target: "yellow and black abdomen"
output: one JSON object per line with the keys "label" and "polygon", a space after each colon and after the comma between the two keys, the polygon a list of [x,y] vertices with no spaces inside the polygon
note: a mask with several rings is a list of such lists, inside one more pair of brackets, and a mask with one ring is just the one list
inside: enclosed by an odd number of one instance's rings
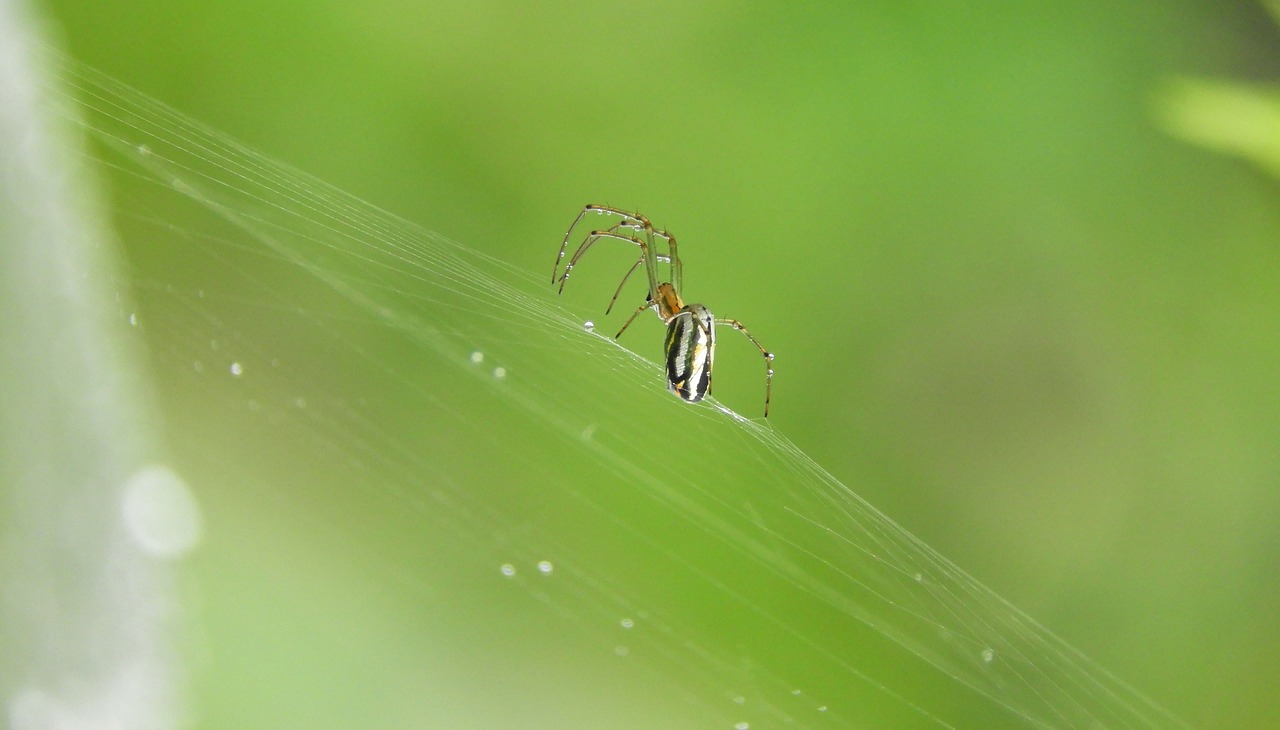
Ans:
{"label": "yellow and black abdomen", "polygon": [[715,318],[707,308],[699,304],[692,304],[683,308],[669,322],[664,347],[668,388],[687,402],[696,402],[702,400],[710,390],[715,338]]}

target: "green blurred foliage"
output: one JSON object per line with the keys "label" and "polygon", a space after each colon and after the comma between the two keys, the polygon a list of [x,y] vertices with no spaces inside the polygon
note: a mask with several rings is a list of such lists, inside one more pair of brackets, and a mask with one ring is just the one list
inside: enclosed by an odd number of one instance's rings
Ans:
{"label": "green blurred foliage", "polygon": [[[777,356],[772,423],[874,505],[1091,656],[1194,723],[1210,727],[1266,727],[1278,722],[1273,692],[1280,675],[1275,571],[1280,561],[1280,339],[1280,205],[1273,179],[1168,137],[1153,120],[1150,101],[1171,78],[1193,75],[1280,78],[1280,38],[1262,9],[1247,3],[1175,2],[982,7],[938,3],[704,4],[316,3],[62,2],[46,4],[72,55],[267,153],[394,213],[544,278],[563,230],[583,203],[607,203],[644,212],[681,239],[687,296],[743,321]],[[758,408],[758,360],[745,345],[724,348],[717,395],[742,413]],[[247,645],[286,638],[245,633],[230,602],[207,615],[210,635],[236,635]],[[289,541],[273,519],[270,543],[238,546],[269,565]],[[333,567],[362,592],[381,590],[355,560]],[[334,503],[288,528],[340,519],[348,507]],[[598,317],[597,300],[583,292],[567,304]],[[409,653],[384,635],[351,639]],[[317,615],[288,632],[325,632]],[[239,569],[210,560],[205,577]],[[244,521],[255,485],[243,485]]]}

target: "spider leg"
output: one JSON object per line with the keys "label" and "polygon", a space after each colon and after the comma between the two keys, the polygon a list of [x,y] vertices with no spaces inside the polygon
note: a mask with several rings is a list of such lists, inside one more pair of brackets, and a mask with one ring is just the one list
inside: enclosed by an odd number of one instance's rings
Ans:
{"label": "spider leg", "polygon": [[[589,212],[619,217],[623,219],[606,230],[616,232],[620,229],[630,229],[638,234],[643,233],[651,247],[653,243],[653,238],[660,238],[667,242],[668,255],[657,254],[657,260],[667,263],[671,266],[672,280],[679,291],[682,285],[682,264],[676,252],[675,238],[665,231],[654,228],[651,223],[645,216],[609,206],[597,205],[586,205],[566,232],[554,263],[552,283],[563,282],[564,276],[560,276],[560,265],[564,258],[572,233]],[[638,237],[629,238],[644,249]],[[571,259],[575,260],[579,257],[582,247]],[[590,247],[585,241],[584,246]]]}
{"label": "spider leg", "polygon": [[607,229],[591,231],[582,242],[566,264],[564,270],[557,278],[553,279],[553,284],[559,282],[562,290],[571,270],[582,256],[589,250],[594,243],[602,237],[608,237],[621,236],[624,240],[641,245],[639,240],[625,234],[615,233],[622,226],[621,222]]}
{"label": "spider leg", "polygon": [[655,301],[648,301],[643,305],[636,309],[624,324],[623,326],[615,336],[615,340],[619,339],[625,331],[636,318],[642,312],[655,307],[658,303]]}
{"label": "spider leg", "polygon": [[[677,253],[677,246],[675,237],[665,231],[659,230],[653,230],[654,236],[666,239],[669,255],[666,261],[670,264],[671,280],[675,287],[677,292],[682,292],[682,262]],[[657,258],[662,261],[662,256]]]}
{"label": "spider leg", "polygon": [[[559,279],[561,293],[573,268],[593,243],[605,238],[617,239],[637,245],[641,249],[642,255],[640,260],[647,263],[649,258],[657,259],[649,245],[641,239],[631,235],[617,232],[618,225],[610,229],[592,231],[566,265],[563,273]],[[657,282],[651,274],[649,278],[650,297],[656,299]]]}
{"label": "spider leg", "polygon": [[643,256],[636,260],[622,279],[609,303],[605,313],[607,315],[611,312],[612,308],[619,297],[622,289],[625,285],[629,278],[644,262]]}
{"label": "spider leg", "polygon": [[[631,228],[638,233],[644,233],[649,246],[654,249],[656,261],[668,263],[670,273],[667,281],[673,282],[678,292],[682,287],[682,262],[678,255],[675,237],[664,230],[653,228],[648,221],[637,216],[637,220],[624,222],[621,227]],[[666,241],[668,253],[664,255],[657,253],[654,239],[661,239]]]}
{"label": "spider leg", "polygon": [[595,205],[587,205],[581,210],[573,223],[566,232],[560,249],[556,257],[552,280],[553,284],[560,280],[559,273],[560,264],[564,257],[568,244],[573,232],[580,222],[590,213],[594,213],[619,216],[625,219],[614,226],[613,230],[629,221],[635,221],[641,229],[647,228],[652,230],[652,226],[646,218],[640,215],[607,206]]}
{"label": "spider leg", "polygon": [[729,326],[740,332],[750,340],[758,349],[764,358],[766,369],[766,391],[764,415],[767,419],[771,397],[771,381],[774,372],[772,366],[774,355],[770,352],[737,320],[733,319],[717,318],[715,323]]}
{"label": "spider leg", "polygon": [[[632,266],[622,280],[616,290],[606,310],[606,316],[610,313],[628,279],[644,262],[644,258],[642,255]],[[670,257],[665,255],[657,255],[656,259],[660,262],[670,262]]]}
{"label": "spider leg", "polygon": [[[646,219],[638,219],[634,221],[626,221],[620,226],[634,229],[638,233],[644,233],[649,246],[654,249],[656,261],[669,263],[669,274],[668,281],[673,282],[678,292],[682,289],[682,262],[678,255],[675,237],[664,230],[653,228]],[[657,253],[655,239],[661,239],[666,242],[668,254],[664,255]]]}

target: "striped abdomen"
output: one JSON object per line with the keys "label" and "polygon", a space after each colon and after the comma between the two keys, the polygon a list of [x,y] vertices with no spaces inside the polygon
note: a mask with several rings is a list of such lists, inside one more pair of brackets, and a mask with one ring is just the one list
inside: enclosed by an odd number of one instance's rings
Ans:
{"label": "striped abdomen", "polygon": [[688,402],[697,402],[704,398],[710,389],[712,364],[714,352],[714,316],[705,306],[694,304],[682,308],[669,322],[665,344],[667,378],[669,389]]}

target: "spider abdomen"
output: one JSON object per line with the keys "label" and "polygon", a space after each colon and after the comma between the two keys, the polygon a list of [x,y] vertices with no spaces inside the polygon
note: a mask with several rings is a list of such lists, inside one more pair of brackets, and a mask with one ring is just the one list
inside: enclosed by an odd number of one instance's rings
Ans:
{"label": "spider abdomen", "polygon": [[699,304],[692,304],[681,309],[669,322],[664,346],[668,386],[670,390],[689,403],[702,400],[710,389],[715,340],[715,318],[707,308]]}

